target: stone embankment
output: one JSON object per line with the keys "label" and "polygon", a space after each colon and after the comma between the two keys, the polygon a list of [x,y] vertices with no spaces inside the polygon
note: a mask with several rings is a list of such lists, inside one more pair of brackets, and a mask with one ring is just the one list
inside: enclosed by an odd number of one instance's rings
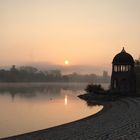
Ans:
{"label": "stone embankment", "polygon": [[140,98],[124,98],[114,102],[110,102],[110,107],[106,108],[102,111],[94,115],[78,121],[63,125],[48,129],[21,135],[5,139],[6,140],[140,140]]}

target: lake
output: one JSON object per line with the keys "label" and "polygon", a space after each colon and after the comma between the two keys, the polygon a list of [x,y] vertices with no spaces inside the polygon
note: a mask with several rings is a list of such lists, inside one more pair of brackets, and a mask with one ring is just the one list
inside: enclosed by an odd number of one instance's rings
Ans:
{"label": "lake", "polygon": [[[66,84],[58,83],[24,83],[22,84],[18,83],[16,84],[12,83],[8,83],[10,84],[4,83],[6,84],[0,84],[0,138],[16,135],[29,132],[47,128],[59,125],[77,120],[96,113],[100,111],[103,107],[104,106],[88,106],[85,101],[81,100],[77,96],[81,94],[84,94],[86,92],[84,90],[87,84],[83,83],[64,83]],[[104,84],[104,87],[107,88],[109,84]]]}

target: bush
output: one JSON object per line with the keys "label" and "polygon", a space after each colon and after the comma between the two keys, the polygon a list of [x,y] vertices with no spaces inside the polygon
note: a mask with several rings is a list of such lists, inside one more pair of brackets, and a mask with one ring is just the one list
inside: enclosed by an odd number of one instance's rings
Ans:
{"label": "bush", "polygon": [[85,90],[86,92],[91,93],[98,93],[101,92],[99,93],[104,92],[104,90],[102,86],[100,84],[98,85],[89,84],[89,86],[88,84]]}

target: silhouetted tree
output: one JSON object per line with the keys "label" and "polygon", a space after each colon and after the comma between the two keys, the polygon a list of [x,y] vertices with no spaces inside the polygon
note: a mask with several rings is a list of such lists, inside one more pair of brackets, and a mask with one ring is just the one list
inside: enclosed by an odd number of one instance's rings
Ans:
{"label": "silhouetted tree", "polygon": [[86,92],[91,93],[97,93],[105,91],[104,90],[101,85],[96,85],[91,84],[87,85],[87,86],[85,90]]}
{"label": "silhouetted tree", "polygon": [[22,66],[18,69],[20,69],[20,71],[24,71],[28,73],[34,73],[38,72],[38,69],[34,67],[30,66]]}

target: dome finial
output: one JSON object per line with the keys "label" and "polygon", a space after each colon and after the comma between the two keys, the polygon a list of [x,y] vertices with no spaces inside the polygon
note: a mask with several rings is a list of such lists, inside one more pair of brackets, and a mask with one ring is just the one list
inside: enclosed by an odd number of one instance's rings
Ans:
{"label": "dome finial", "polygon": [[126,52],[124,46],[121,52]]}

